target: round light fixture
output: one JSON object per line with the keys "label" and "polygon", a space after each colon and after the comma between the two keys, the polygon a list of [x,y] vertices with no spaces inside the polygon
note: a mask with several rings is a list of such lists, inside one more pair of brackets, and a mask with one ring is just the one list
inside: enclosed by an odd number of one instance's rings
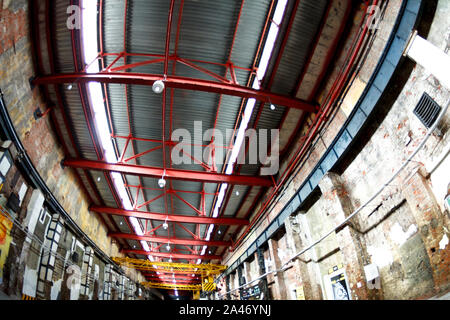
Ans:
{"label": "round light fixture", "polygon": [[168,228],[168,223],[166,222],[164,222],[163,227],[166,231]]}
{"label": "round light fixture", "polygon": [[70,84],[66,86],[68,87],[67,88],[69,91],[72,90],[73,86],[74,85]]}
{"label": "round light fixture", "polygon": [[168,243],[166,247],[167,251],[171,251],[169,250],[171,249],[170,244],[169,245]]}
{"label": "round light fixture", "polygon": [[166,185],[166,180],[162,178],[158,180],[158,184],[161,189],[163,189]]}
{"label": "round light fixture", "polygon": [[153,91],[157,94],[161,94],[164,91],[165,87],[164,82],[161,80],[157,80],[159,81],[155,81],[152,87]]}
{"label": "round light fixture", "polygon": [[273,104],[272,105],[271,103],[270,108],[273,112],[276,108],[277,107]]}

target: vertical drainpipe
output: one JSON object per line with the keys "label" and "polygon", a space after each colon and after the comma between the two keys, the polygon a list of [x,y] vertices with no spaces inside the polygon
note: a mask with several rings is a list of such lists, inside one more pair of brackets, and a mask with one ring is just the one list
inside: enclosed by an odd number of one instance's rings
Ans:
{"label": "vertical drainpipe", "polygon": [[[242,265],[239,265],[237,269],[238,281],[239,286],[241,286],[245,284],[245,281],[243,280]],[[241,301],[242,299],[242,295],[243,291],[241,287],[239,290],[239,295]]]}
{"label": "vertical drainpipe", "polygon": [[[270,300],[270,293],[268,289],[267,278],[268,277],[265,277],[260,280],[259,284],[260,290],[263,294],[264,296],[264,300]],[[257,256],[259,268],[261,274],[265,274],[266,270],[264,260],[264,256],[262,251],[260,247],[258,247],[257,252]]]}
{"label": "vertical drainpipe", "polygon": [[231,289],[230,288],[230,275],[227,275],[225,278],[226,285],[226,289],[227,295],[226,293],[227,300],[231,300],[231,294],[229,293]]}

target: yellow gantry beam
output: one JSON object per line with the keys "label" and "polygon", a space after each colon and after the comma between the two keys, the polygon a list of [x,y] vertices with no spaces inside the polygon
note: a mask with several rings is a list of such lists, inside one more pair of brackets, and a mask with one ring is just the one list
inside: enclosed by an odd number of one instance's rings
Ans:
{"label": "yellow gantry beam", "polygon": [[112,260],[124,267],[132,268],[140,270],[148,271],[161,272],[170,272],[178,274],[183,273],[189,274],[212,275],[218,275],[224,271],[228,267],[223,265],[209,264],[192,264],[180,263],[158,262],[153,262],[149,260],[126,258],[113,257]]}
{"label": "yellow gantry beam", "polygon": [[142,282],[141,284],[146,287],[151,288],[164,289],[168,289],[190,291],[199,291],[202,289],[202,285],[197,285],[177,284],[166,283],[150,282]]}

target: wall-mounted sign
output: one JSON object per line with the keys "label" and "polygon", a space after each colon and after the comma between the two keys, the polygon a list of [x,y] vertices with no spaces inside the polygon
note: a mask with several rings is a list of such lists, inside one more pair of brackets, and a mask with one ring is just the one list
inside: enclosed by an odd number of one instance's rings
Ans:
{"label": "wall-mounted sign", "polygon": [[346,276],[345,270],[342,265],[339,265],[334,267],[329,270],[330,274],[326,275],[324,278],[324,282],[327,296],[329,300],[351,300],[351,296],[349,287],[348,282]]}
{"label": "wall-mounted sign", "polygon": [[303,286],[300,286],[296,288],[296,296],[297,300],[306,300],[304,292],[304,290]]}
{"label": "wall-mounted sign", "polygon": [[261,293],[260,289],[258,285],[245,289],[242,290],[242,300],[259,300],[260,298]]}

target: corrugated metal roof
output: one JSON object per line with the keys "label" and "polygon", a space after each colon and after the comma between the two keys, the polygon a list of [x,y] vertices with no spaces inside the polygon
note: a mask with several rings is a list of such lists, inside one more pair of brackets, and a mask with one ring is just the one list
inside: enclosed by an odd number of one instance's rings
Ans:
{"label": "corrugated metal roof", "polygon": [[[228,62],[242,0],[223,1],[184,1],[183,13],[176,55],[185,59],[210,61],[217,64],[193,62],[197,65],[221,76],[227,75],[224,65]],[[103,0],[103,47],[105,53],[121,53],[124,49],[129,53],[164,54],[170,0],[129,0],[126,12],[124,0]],[[155,94],[149,86],[107,84],[106,89],[113,130],[116,135],[127,136],[131,133],[135,137],[162,140],[162,95]],[[223,96],[218,111],[219,94],[174,89],[171,102],[171,90],[166,90],[166,139],[170,139],[170,129],[186,128],[193,136],[194,122],[202,120],[203,130],[213,128],[217,116],[217,129],[223,133],[235,127],[242,99],[237,97]],[[285,94],[291,93],[302,70],[326,7],[327,0],[302,0],[299,7],[273,83],[272,91]],[[243,6],[230,60],[238,67],[252,68],[271,0],[246,0]],[[75,85],[71,91],[63,87],[64,107],[80,156],[86,159],[97,160],[97,156],[88,128],[78,89]],[[68,1],[55,1],[55,24],[56,72],[74,72],[71,35],[66,25]],[[174,195],[170,194],[140,209],[155,212],[165,212],[167,199],[169,213],[196,215],[195,211]],[[224,212],[225,216],[243,215],[243,210],[254,197],[259,189],[244,186],[229,187],[229,192],[239,191],[240,199],[230,199],[228,206]],[[141,185],[144,189],[140,194],[137,205],[154,198],[161,193],[157,185],[157,179],[143,178],[126,175],[124,180],[131,185]],[[265,104],[256,128],[278,128],[286,109],[279,107],[273,111]],[[216,192],[219,185],[177,180],[170,183],[174,189],[181,190]],[[170,63],[169,72],[175,71],[176,76],[213,80],[210,76],[182,63]],[[107,206],[117,206],[105,178],[97,182],[98,172],[89,171],[100,195]],[[163,167],[163,150],[156,150],[128,163],[156,167]],[[153,142],[133,141],[128,147],[124,158],[144,152],[159,145]],[[175,53],[176,32],[181,1],[176,1],[171,32],[170,55]],[[163,63],[153,63],[137,67],[128,71],[155,74],[163,74]],[[152,58],[140,56],[129,56],[118,60],[114,67],[145,61]],[[200,208],[201,198],[199,194],[185,194],[179,195],[193,206]],[[244,86],[249,80],[250,72],[236,69],[237,81]],[[244,165],[241,169],[241,174],[258,174],[259,165]],[[204,170],[197,164],[181,164],[172,167],[187,170]],[[118,154],[122,153],[126,144],[126,139],[114,139]],[[205,208],[208,215],[212,210],[214,197],[207,195]],[[190,237],[189,233],[176,225],[175,229],[178,237]],[[123,218],[113,217],[122,232],[127,232],[128,227],[120,224]],[[104,61],[106,67],[115,60],[116,56],[107,56]],[[57,113],[57,120],[61,128],[65,126],[61,115]],[[185,224],[186,229],[195,233],[196,225]],[[257,112],[256,108],[249,126],[254,126]],[[201,138],[192,142],[196,144],[209,144]],[[249,189],[251,194],[243,205],[242,200]],[[165,236],[167,232],[160,228],[155,234]],[[87,177],[79,170],[83,182],[88,185]],[[207,225],[200,225],[201,235],[206,231]],[[170,123],[170,104],[173,105],[172,123]],[[166,147],[166,158],[170,160],[170,148]],[[70,138],[63,132],[63,139],[68,143]],[[218,164],[219,172],[224,169],[223,164]],[[69,150],[71,157],[75,156],[75,150]],[[136,190],[131,187],[130,192],[134,197]],[[52,97],[56,102],[56,95],[50,90]],[[230,144],[229,139],[224,141],[225,147]],[[131,246],[139,243],[127,241]],[[153,227],[162,223],[153,222]]]}

